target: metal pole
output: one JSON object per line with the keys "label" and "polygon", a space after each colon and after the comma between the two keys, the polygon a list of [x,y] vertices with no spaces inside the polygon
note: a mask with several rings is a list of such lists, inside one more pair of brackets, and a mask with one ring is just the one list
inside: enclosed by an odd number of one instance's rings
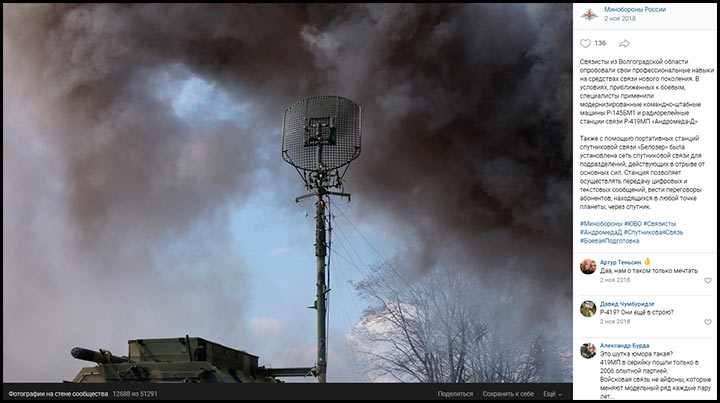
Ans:
{"label": "metal pole", "polygon": [[323,199],[323,194],[319,192],[318,196],[316,216],[316,245],[317,267],[317,298],[316,302],[317,312],[317,375],[319,383],[326,383],[326,370],[327,366],[326,355],[326,298],[327,288],[325,282],[325,267],[326,245],[325,241],[326,237],[324,217],[325,203]]}

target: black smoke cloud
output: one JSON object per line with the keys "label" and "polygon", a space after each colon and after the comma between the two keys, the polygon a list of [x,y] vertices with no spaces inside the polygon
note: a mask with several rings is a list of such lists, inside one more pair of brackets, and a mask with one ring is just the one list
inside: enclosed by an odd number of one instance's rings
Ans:
{"label": "black smoke cloud", "polygon": [[[257,151],[268,128],[270,104],[285,103],[303,91],[289,89],[302,84],[294,77],[305,75],[280,61],[285,57],[298,59],[297,52],[285,38],[301,30],[294,11],[281,6],[242,7],[223,5],[217,7],[150,5],[133,6],[105,4],[88,6],[5,6],[5,33],[13,42],[5,47],[6,52],[17,49],[13,56],[27,63],[21,71],[16,60],[6,63],[5,70],[16,79],[25,79],[34,86],[28,96],[40,101],[53,115],[53,133],[68,160],[66,176],[71,185],[69,206],[73,220],[92,238],[113,219],[113,234],[132,226],[138,233],[173,230],[211,208],[238,196],[260,163]],[[224,124],[191,126],[177,119],[167,105],[157,101],[155,94],[168,83],[157,77],[158,70],[181,76],[178,66],[252,102],[256,111],[247,129]]]}
{"label": "black smoke cloud", "polygon": [[[241,257],[228,258],[224,223],[231,208],[258,188],[257,173],[263,169],[276,177],[275,185],[291,199],[300,189],[291,169],[280,162],[279,127],[283,110],[298,99],[317,94],[339,94],[363,105],[363,155],[352,165],[347,178],[359,219],[380,224],[415,246],[418,271],[433,265],[439,250],[451,251],[476,272],[512,271],[569,295],[570,217],[570,30],[568,5],[227,5],[98,4],[90,5],[3,5],[3,216],[4,344],[43,327],[32,315],[59,317],[71,306],[84,306],[77,315],[86,322],[99,313],[81,301],[108,298],[109,283],[130,291],[122,307],[118,297],[100,306],[126,318],[151,304],[158,318],[175,289],[216,290],[209,273],[189,267],[226,268],[243,281]],[[197,76],[228,93],[234,102],[251,104],[246,123],[179,119],[158,94],[188,76]],[[170,283],[156,261],[159,254],[188,269]],[[162,337],[176,334],[190,315],[177,315],[173,326],[151,328]],[[242,296],[227,296],[216,303],[235,315],[242,305]],[[24,359],[5,347],[4,373]],[[79,294],[69,291],[76,282],[90,289]],[[174,246],[179,236],[186,241],[180,251]],[[206,232],[188,235],[199,224]],[[237,339],[217,341],[237,346]],[[147,284],[164,284],[160,292]],[[119,343],[138,334],[121,335]],[[119,337],[106,329],[106,339]],[[199,329],[209,324],[201,321],[194,324]]]}
{"label": "black smoke cloud", "polygon": [[469,259],[469,266],[482,271],[512,270],[569,294],[571,192],[570,181],[570,103],[571,53],[566,41],[571,37],[570,24],[547,22],[569,20],[569,5],[357,5],[344,8],[326,24],[305,26],[303,35],[315,57],[313,62],[328,78],[323,90],[349,94],[364,106],[364,154],[353,166],[351,183],[356,189],[358,204],[369,210],[385,212],[401,230],[411,234],[419,242],[417,268],[432,267],[440,250],[449,249]]}

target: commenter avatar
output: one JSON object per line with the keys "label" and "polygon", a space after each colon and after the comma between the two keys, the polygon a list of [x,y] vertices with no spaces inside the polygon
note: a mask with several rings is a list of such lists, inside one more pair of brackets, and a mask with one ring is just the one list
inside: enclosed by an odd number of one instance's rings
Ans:
{"label": "commenter avatar", "polygon": [[584,259],[580,265],[580,267],[581,271],[585,274],[591,274],[595,272],[596,268],[596,263],[594,260],[590,259]]}
{"label": "commenter avatar", "polygon": [[582,356],[583,357],[589,359],[595,356],[596,352],[596,348],[594,344],[590,343],[584,343],[581,347],[580,351]]}
{"label": "commenter avatar", "polygon": [[581,304],[580,311],[581,314],[586,317],[593,317],[596,312],[597,308],[593,301],[587,300]]}

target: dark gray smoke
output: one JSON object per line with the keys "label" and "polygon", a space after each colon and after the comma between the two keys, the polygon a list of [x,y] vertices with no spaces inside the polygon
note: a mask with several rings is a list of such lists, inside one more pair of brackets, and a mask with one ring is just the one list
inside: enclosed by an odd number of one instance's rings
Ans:
{"label": "dark gray smoke", "polygon": [[[450,251],[476,272],[510,271],[536,280],[544,289],[570,293],[570,45],[569,5],[170,5],[157,4],[7,5],[3,5],[3,280],[4,345],[50,328],[62,328],[65,314],[85,323],[96,323],[105,340],[116,339],[122,352],[124,341],[138,334],[118,334],[88,301],[101,305],[105,316],[148,323],[149,337],[184,334],[188,327],[211,339],[212,320],[198,319],[205,310],[190,303],[194,295],[173,301],[178,292],[217,295],[217,309],[235,317],[242,311],[242,295],[233,294],[215,282],[221,273],[228,282],[248,282],[239,256],[232,256],[225,225],[229,212],[257,189],[260,172],[272,174],[277,191],[294,197],[300,190],[293,171],[281,161],[279,131],[283,109],[302,97],[326,93],[348,97],[363,105],[363,155],[352,165],[347,178],[360,219],[383,224],[415,246],[418,272],[432,266],[439,250]],[[245,121],[177,117],[167,97],[180,82],[194,76],[223,90],[235,103],[247,105]],[[24,361],[22,353],[4,347],[4,380],[31,380],[33,375],[9,373]],[[65,330],[63,343],[81,343],[85,330]],[[46,365],[37,364],[27,372],[51,381]],[[123,299],[105,300],[115,288],[127,293]],[[232,339],[216,341],[238,346],[238,333]],[[178,270],[168,276],[168,263]],[[132,312],[150,312],[138,319]],[[66,362],[65,352],[54,363]]]}
{"label": "dark gray smoke", "polygon": [[565,40],[571,36],[569,24],[545,25],[544,21],[562,19],[570,11],[568,6],[472,5],[450,6],[351,6],[322,30],[306,28],[318,68],[323,69],[341,93],[350,92],[364,105],[365,153],[352,168],[352,180],[361,206],[386,213],[416,235],[425,253],[423,267],[430,267],[436,251],[452,247],[473,257],[476,267],[522,269],[523,274],[561,283],[569,291],[570,217],[570,83],[571,53]]}

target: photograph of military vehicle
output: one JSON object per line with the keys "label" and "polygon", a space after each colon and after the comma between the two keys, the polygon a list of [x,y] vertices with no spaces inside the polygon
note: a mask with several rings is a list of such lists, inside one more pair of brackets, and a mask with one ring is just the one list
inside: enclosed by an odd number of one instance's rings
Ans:
{"label": "photograph of military vehicle", "polygon": [[96,363],[97,365],[82,368],[71,382],[79,383],[128,382],[239,383],[275,383],[282,382],[276,377],[295,376],[313,376],[313,368],[267,368],[258,366],[258,357],[247,352],[233,349],[196,337],[186,337],[157,339],[140,339],[128,341],[129,352],[128,356],[116,356],[106,350],[95,351],[77,347],[71,349],[71,355],[75,358]]}

